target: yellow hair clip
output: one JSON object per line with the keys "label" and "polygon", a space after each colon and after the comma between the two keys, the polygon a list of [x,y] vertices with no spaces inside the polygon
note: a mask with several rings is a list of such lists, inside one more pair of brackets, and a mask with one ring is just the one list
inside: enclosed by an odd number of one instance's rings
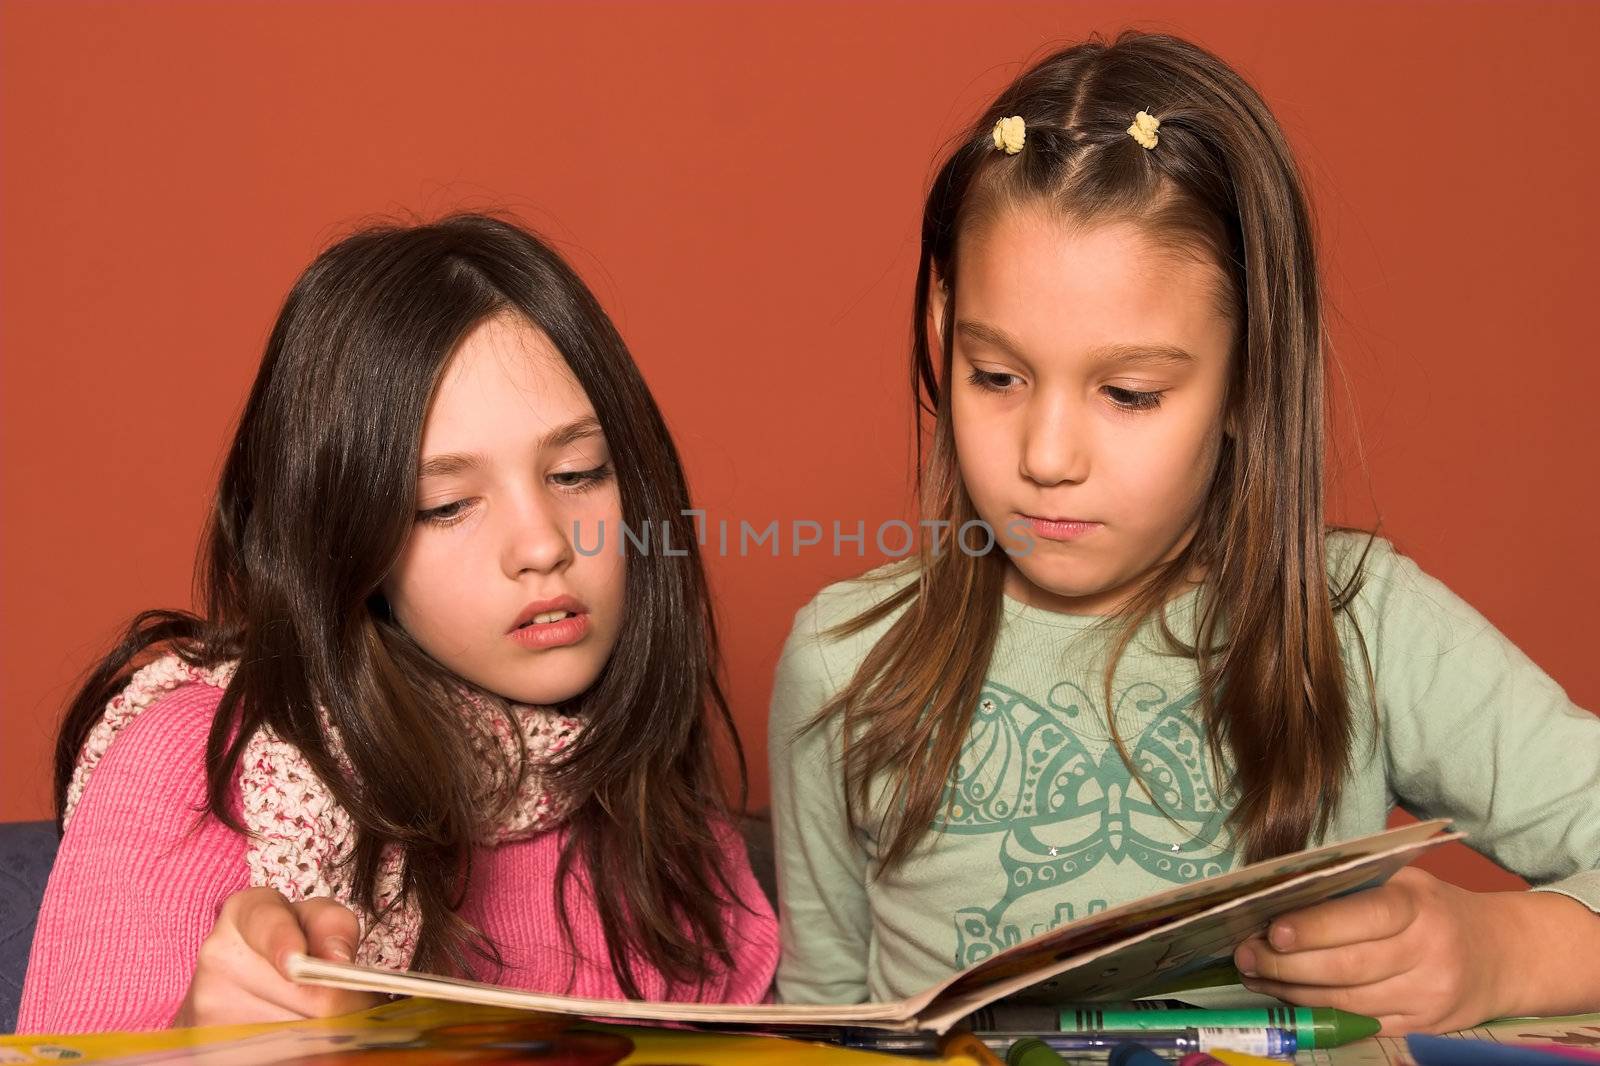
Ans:
{"label": "yellow hair clip", "polygon": [[996,148],[1002,150],[1009,155],[1015,155],[1022,151],[1025,141],[1025,121],[1020,115],[997,120],[993,130],[993,139]]}
{"label": "yellow hair clip", "polygon": [[1128,127],[1126,132],[1147,150],[1155,148],[1159,140],[1157,133],[1160,125],[1160,121],[1142,109],[1136,114],[1133,124]]}

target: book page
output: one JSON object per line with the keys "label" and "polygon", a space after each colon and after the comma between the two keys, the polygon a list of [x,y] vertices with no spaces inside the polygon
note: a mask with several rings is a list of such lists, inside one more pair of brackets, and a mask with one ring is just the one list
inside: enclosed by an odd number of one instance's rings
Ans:
{"label": "book page", "polygon": [[[1203,960],[1244,938],[1269,917],[1383,879],[1423,850],[1460,838],[1460,834],[1438,834],[1444,822],[1432,821],[1274,859],[1161,893],[1064,925],[999,954],[908,1000],[858,1004],[733,1004],[589,999],[537,993],[454,978],[398,972],[295,955],[287,966],[293,979],[333,987],[607,1019],[780,1027],[846,1025],[897,1031],[928,1029],[941,1033],[974,1009],[1068,971],[1078,971],[1114,952],[1119,953],[1110,985],[1087,984],[1099,998]],[[1051,989],[1062,999],[1086,984],[1084,980]]]}
{"label": "book page", "polygon": [[925,1026],[940,1032],[988,1002],[1007,997],[1036,1002],[1072,1002],[1134,998],[1159,981],[1187,972],[1207,969],[1231,955],[1234,946],[1263,927],[1275,916],[1351,891],[1379,884],[1426,850],[1457,838],[1453,833],[1373,856],[1358,858],[1334,868],[1303,874],[1288,882],[1271,885],[1251,895],[1215,904],[1211,909],[1148,928],[1129,937],[1103,943],[1049,965],[1018,969],[1018,973],[946,993],[918,1015]]}
{"label": "book page", "polygon": [[1352,841],[1341,842],[1253,864],[1210,878],[1180,886],[1057,927],[974,965],[941,987],[945,993],[958,996],[981,984],[1041,968],[1046,963],[1088,950],[1111,939],[1123,940],[1162,925],[1320,869],[1328,869],[1362,857],[1395,850],[1426,841],[1445,842],[1438,834],[1449,823],[1434,819]]}

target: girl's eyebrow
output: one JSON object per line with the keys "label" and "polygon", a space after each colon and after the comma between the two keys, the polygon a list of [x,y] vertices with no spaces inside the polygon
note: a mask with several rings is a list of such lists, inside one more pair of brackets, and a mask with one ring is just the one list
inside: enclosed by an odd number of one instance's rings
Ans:
{"label": "girl's eyebrow", "polygon": [[997,348],[1022,362],[1029,362],[1020,345],[1003,330],[982,322],[962,319],[956,322],[955,331],[978,343]]}
{"label": "girl's eyebrow", "polygon": [[[602,430],[597,418],[592,415],[585,415],[559,426],[543,436],[537,443],[537,451],[565,447],[581,440],[602,435]],[[445,453],[428,457],[419,467],[418,479],[448,476],[463,473],[483,464],[483,456],[478,453]]]}
{"label": "girl's eyebrow", "polygon": [[547,433],[538,443],[539,450],[564,447],[584,439],[603,435],[599,420],[593,415],[586,415],[573,420]]}
{"label": "girl's eyebrow", "polygon": [[[1163,344],[1110,344],[1091,350],[1088,354],[1089,360],[1097,364],[1150,365],[1162,365],[1174,367],[1187,367],[1197,361],[1191,353],[1179,347]],[[983,322],[960,319],[956,324],[956,331],[979,343],[995,347],[1024,363],[1030,362],[1020,344],[1003,330]]]}
{"label": "girl's eyebrow", "polygon": [[474,468],[482,463],[479,454],[446,453],[430,457],[421,464],[418,475],[419,479],[448,476],[461,473]]}
{"label": "girl's eyebrow", "polygon": [[1094,349],[1089,354],[1089,358],[1097,363],[1130,365],[1135,364],[1168,366],[1178,368],[1190,366],[1196,362],[1195,357],[1185,349],[1165,344],[1113,344]]}

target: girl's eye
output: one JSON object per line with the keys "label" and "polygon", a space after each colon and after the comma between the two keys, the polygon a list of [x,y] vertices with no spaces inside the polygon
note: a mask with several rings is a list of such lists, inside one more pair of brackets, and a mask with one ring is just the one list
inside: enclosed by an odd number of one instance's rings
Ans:
{"label": "girl's eye", "polygon": [[470,503],[470,499],[462,499],[417,512],[417,520],[443,526],[451,525],[460,520],[464,516],[466,509]]}
{"label": "girl's eye", "polygon": [[612,469],[609,463],[604,463],[591,469],[575,471],[562,471],[550,475],[550,479],[561,488],[578,491],[584,491],[609,478],[612,474]]}
{"label": "girl's eye", "polygon": [[982,390],[999,393],[1009,391],[1013,384],[1022,380],[1016,375],[1005,373],[986,371],[974,368],[968,378],[970,384]]}
{"label": "girl's eye", "polygon": [[1159,406],[1163,392],[1159,390],[1155,391],[1139,391],[1110,386],[1104,386],[1105,394],[1119,407],[1129,410],[1144,410],[1153,409]]}

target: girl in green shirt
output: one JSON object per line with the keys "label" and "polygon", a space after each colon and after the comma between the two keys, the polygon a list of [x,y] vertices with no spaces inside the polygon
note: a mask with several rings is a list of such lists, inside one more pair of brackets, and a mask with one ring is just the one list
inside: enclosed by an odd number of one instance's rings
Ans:
{"label": "girl in green shirt", "polygon": [[1455,1029],[1494,1016],[1600,1010],[1600,722],[1582,709],[1478,614],[1381,540],[1327,529],[1323,507],[1323,335],[1317,266],[1305,196],[1281,131],[1259,96],[1218,58],[1176,38],[1135,34],[1065,49],[1029,69],[1000,95],[938,171],[926,204],[915,308],[914,383],[932,429],[921,485],[925,535],[911,558],[824,590],[800,612],[777,671],[770,735],[784,950],[778,990],[786,1001],[841,1002],[905,997],[1020,940],[1102,908],[1309,844],[1381,831],[1393,806],[1452,819],[1480,849],[1546,891],[1476,894],[1408,869],[1380,888],[1283,916],[1234,954],[1247,986],[1294,1003],[1337,1007],[1379,1017],[1388,1032]]}

